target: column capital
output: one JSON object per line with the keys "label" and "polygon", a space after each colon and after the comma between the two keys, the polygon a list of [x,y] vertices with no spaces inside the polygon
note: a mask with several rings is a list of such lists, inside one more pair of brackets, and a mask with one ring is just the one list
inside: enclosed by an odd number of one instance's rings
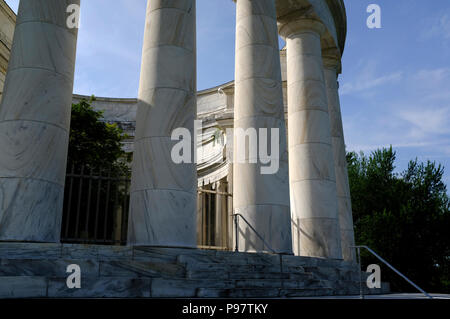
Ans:
{"label": "column capital", "polygon": [[340,63],[340,59],[334,56],[323,56],[323,62],[324,68],[331,69],[339,69]]}
{"label": "column capital", "polygon": [[330,48],[326,49],[323,49],[322,52],[323,65],[325,69],[335,69],[339,74],[341,67],[341,58],[339,53],[337,49],[335,48]]}
{"label": "column capital", "polygon": [[319,20],[313,18],[305,17],[296,17],[298,18],[293,18],[285,22],[283,21],[279,21],[279,32],[282,37],[286,38],[294,34],[303,32],[308,31],[317,33],[320,36],[325,33],[326,29],[325,25]]}

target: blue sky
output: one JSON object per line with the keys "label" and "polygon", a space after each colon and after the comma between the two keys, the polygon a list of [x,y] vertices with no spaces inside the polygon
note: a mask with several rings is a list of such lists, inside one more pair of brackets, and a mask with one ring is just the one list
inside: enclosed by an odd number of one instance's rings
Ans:
{"label": "blue sky", "polygon": [[[404,169],[410,159],[417,157],[422,161],[430,160],[439,162],[446,166],[445,182],[450,185],[450,0],[425,1],[421,0],[345,0],[348,18],[348,37],[343,59],[343,73],[340,78],[340,92],[347,149],[368,152],[382,146],[393,145],[398,155],[398,170]],[[146,0],[82,0],[82,21],[79,37],[74,92],[80,94],[116,97],[137,97]],[[198,88],[203,90],[234,79],[235,4],[230,0],[197,0],[198,14]],[[368,29],[366,25],[366,7],[372,3],[380,5],[382,12],[382,29]],[[5,0],[13,9],[17,9],[18,0]]]}

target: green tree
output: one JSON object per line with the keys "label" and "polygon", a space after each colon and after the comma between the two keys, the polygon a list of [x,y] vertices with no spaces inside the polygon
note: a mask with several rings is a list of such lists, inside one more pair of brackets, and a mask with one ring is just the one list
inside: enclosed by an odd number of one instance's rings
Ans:
{"label": "green tree", "polygon": [[85,166],[90,169],[97,169],[109,166],[114,170],[123,168],[125,164],[131,160],[130,155],[123,151],[121,142],[128,137],[117,124],[109,124],[103,120],[103,112],[94,110],[91,105],[94,100],[95,102],[95,97],[91,97],[90,101],[83,99],[78,103],[72,105],[70,135],[69,141],[68,162],[68,171],[74,166]]}
{"label": "green tree", "polygon": [[[444,168],[433,162],[419,163],[417,159],[410,161],[407,169],[400,173],[395,173],[395,164],[396,154],[391,147],[372,152],[369,157],[363,154],[349,153],[347,157],[355,227],[355,236],[357,244],[368,245],[426,290],[450,292],[449,272],[450,266],[450,237],[448,233],[450,226],[450,207],[446,187],[442,180]],[[408,291],[412,288],[395,274],[385,270],[384,279],[391,282],[396,289]],[[363,254],[363,263],[377,263],[369,254]]]}
{"label": "green tree", "polygon": [[62,239],[68,242],[99,243],[100,238],[105,244],[112,243],[119,236],[123,242],[126,237],[125,226],[127,218],[128,184],[130,177],[129,163],[132,157],[122,149],[122,141],[129,137],[115,124],[110,124],[104,121],[103,112],[94,110],[90,104],[96,99],[93,97],[89,100],[82,99],[79,103],[72,105],[71,122],[68,157],[67,176],[65,188],[64,207],[62,226]]}

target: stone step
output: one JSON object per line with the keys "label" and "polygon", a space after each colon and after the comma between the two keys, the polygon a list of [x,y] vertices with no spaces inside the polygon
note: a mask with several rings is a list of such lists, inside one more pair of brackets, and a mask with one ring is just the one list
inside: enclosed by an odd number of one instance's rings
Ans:
{"label": "stone step", "polygon": [[278,288],[233,288],[229,289],[207,288],[198,288],[196,292],[196,297],[205,298],[274,298],[279,297],[280,289]]}
{"label": "stone step", "polygon": [[328,296],[333,294],[333,289],[327,288],[305,289],[290,289],[268,288],[245,288],[227,289],[205,288],[199,288],[197,291],[197,297],[206,298],[273,298],[313,296]]}
{"label": "stone step", "polygon": [[42,259],[0,259],[0,276],[34,276],[57,277],[65,278],[69,275],[66,271],[68,266],[74,264],[80,266],[82,277],[127,277],[131,278],[146,277],[163,277],[184,278],[186,274],[184,266],[171,263],[135,261],[131,260],[127,261],[123,260],[115,261],[81,260],[59,259],[52,259],[48,260]]}
{"label": "stone step", "polygon": [[289,279],[294,280],[323,280],[328,278],[320,278],[316,276],[312,273],[308,273],[308,272],[301,273],[289,272]]}
{"label": "stone step", "polygon": [[[298,279],[296,278],[291,278],[291,274],[287,273],[273,272],[247,272],[249,273],[242,272],[238,272],[236,273],[229,273],[229,278],[232,279]],[[305,274],[301,274],[305,276],[309,276]]]}
{"label": "stone step", "polygon": [[61,258],[62,244],[46,244],[24,243],[14,243],[4,242],[0,244],[0,258],[19,259],[52,259]]}
{"label": "stone step", "polygon": [[251,264],[243,264],[221,263],[189,263],[185,265],[187,271],[215,271],[220,272],[218,271],[225,272],[280,272],[280,265]]}
{"label": "stone step", "polygon": [[321,258],[311,257],[306,257],[302,256],[300,259],[298,256],[288,255],[282,255],[282,262],[283,266],[290,266],[313,267],[329,267],[327,268],[349,267],[351,268],[357,266],[355,263],[346,262],[342,260],[332,259]]}
{"label": "stone step", "polygon": [[116,260],[121,259],[131,260],[133,256],[133,248],[124,246],[87,245],[73,244],[25,243],[4,242],[0,242],[0,259],[48,259],[78,259],[101,260],[108,260],[112,259]]}
{"label": "stone step", "polygon": [[293,279],[309,278],[309,274],[292,274],[292,275],[304,276],[300,278],[296,277],[295,278],[291,278],[291,274],[278,272],[224,272],[209,270],[211,271],[190,271],[188,270],[186,274],[186,278],[193,279],[214,279],[219,280],[246,279]]}
{"label": "stone step", "polygon": [[241,263],[245,262],[248,264],[254,264],[275,265],[280,265],[281,259],[280,255],[265,253],[250,253],[240,252],[238,253],[230,251],[216,251],[216,257],[221,259],[228,263]]}
{"label": "stone step", "polygon": [[134,247],[133,254],[133,260],[148,261],[158,262],[162,262],[177,263],[177,258],[181,253],[186,253],[185,249],[174,248],[172,249],[167,249],[155,247]]}
{"label": "stone step", "polygon": [[288,298],[303,297],[313,297],[326,296],[330,296],[335,294],[335,290],[331,288],[308,288],[304,289],[281,289],[280,292],[280,297]]}
{"label": "stone step", "polygon": [[[198,297],[221,298],[256,298],[317,296],[340,295],[359,295],[359,287],[356,282],[351,286],[347,284],[344,289],[329,286],[327,282],[320,282],[309,285],[303,286],[304,282],[297,282],[255,281],[250,282],[240,281],[194,280],[151,278],[126,278],[122,277],[100,278],[86,278],[81,280],[81,289],[68,289],[65,278],[21,276],[1,276],[0,281],[0,298],[87,298],[91,297],[102,298],[135,298],[158,297]],[[364,295],[389,293],[388,284],[384,283],[382,289],[374,290],[364,289]]]}
{"label": "stone step", "polygon": [[66,278],[49,278],[48,283],[48,290],[47,297],[52,298],[124,298],[143,298],[150,297],[151,285],[151,278],[138,278],[116,277],[104,277],[102,278],[81,278],[81,289],[68,289],[66,282]]}
{"label": "stone step", "polygon": [[[336,290],[336,294],[341,295],[360,295],[360,285],[359,281],[336,281],[331,283],[332,287]],[[364,281],[362,284],[363,294],[365,295],[369,295],[386,294],[390,293],[390,287],[389,283],[383,282],[381,284],[381,288],[377,288],[369,289]]]}
{"label": "stone step", "polygon": [[83,276],[93,277],[99,275],[99,262],[96,260],[86,260],[64,259],[4,259],[0,259],[0,276],[22,276],[37,277],[41,276],[46,277],[66,277],[69,275],[66,271],[68,266],[72,264],[76,264],[80,266]]}
{"label": "stone step", "polygon": [[150,297],[151,279],[145,278],[97,278],[81,279],[81,289],[68,289],[65,278],[19,276],[9,277],[4,276],[0,278],[0,298],[86,298],[90,297],[101,298],[137,298]]}
{"label": "stone step", "polygon": [[[309,281],[299,281],[287,280],[285,281],[269,279],[249,280],[235,280],[191,279],[168,279],[157,278],[152,279],[151,288],[152,286],[151,293],[152,297],[191,297],[200,296],[196,293],[202,289],[222,290],[231,289],[254,289],[258,290],[277,289],[317,289],[321,288],[328,289],[332,288],[330,282],[324,281],[317,281],[313,280]],[[208,296],[214,298],[214,294]],[[270,291],[267,297],[271,296]]]}
{"label": "stone step", "polygon": [[[0,243],[0,298],[45,297],[72,297],[76,298],[95,297],[127,298],[156,297],[187,297],[191,298],[200,296],[213,297],[296,297],[334,294],[359,294],[360,273],[357,265],[337,260],[254,253],[239,253],[222,251],[179,248],[52,244]],[[76,264],[81,267],[81,289],[67,289],[66,280],[69,275],[66,271],[67,265]],[[382,289],[374,290],[365,289],[364,294],[386,293],[390,288],[383,283]],[[362,276],[364,282],[368,274],[363,271]]]}
{"label": "stone step", "polygon": [[0,276],[0,299],[15,298],[43,298],[47,296],[47,277],[20,276],[15,276],[11,277],[7,276]]}
{"label": "stone step", "polygon": [[348,273],[353,274],[359,271],[357,265],[339,260],[332,260],[308,257],[282,256],[283,260],[280,265],[280,255],[241,253],[224,252],[220,251],[213,255],[206,255],[202,256],[192,255],[181,255],[177,258],[178,263],[185,264],[189,268],[195,268],[197,263],[206,270],[214,265],[225,265],[224,267],[231,265],[243,265],[257,265],[261,267],[265,266],[269,268],[282,268],[284,272],[302,272],[307,269],[325,273],[323,275],[336,275]]}
{"label": "stone step", "polygon": [[332,288],[332,283],[328,281],[324,280],[307,279],[305,280],[280,280],[266,279],[252,280],[245,279],[243,280],[236,280],[235,283],[236,288],[283,288],[287,289],[322,288]]}
{"label": "stone step", "polygon": [[184,267],[180,265],[171,263],[136,261],[112,261],[108,262],[100,262],[99,269],[99,277],[127,277],[131,278],[148,277],[152,278],[159,277],[182,278],[186,277],[186,271]]}
{"label": "stone step", "polygon": [[283,267],[278,264],[274,265],[268,264],[236,264],[223,262],[219,263],[211,263],[186,263],[184,264],[187,270],[198,271],[218,271],[241,272],[248,272],[252,271],[263,272],[278,272],[301,273],[305,273],[305,268],[297,266],[287,267]]}
{"label": "stone step", "polygon": [[326,278],[329,280],[348,280],[350,281],[355,280],[359,281],[360,277],[360,273],[358,269],[354,268],[337,268],[318,266],[307,266],[303,267],[305,272],[313,273],[319,278]]}
{"label": "stone step", "polygon": [[235,288],[235,282],[228,280],[220,280],[204,279],[200,280],[184,279],[169,279],[158,278],[152,279],[151,286],[151,296],[160,298],[183,297],[187,298],[190,297],[197,297],[197,291],[199,288],[230,289]]}
{"label": "stone step", "polygon": [[200,253],[196,252],[192,254],[180,254],[177,259],[178,263],[184,264],[197,263],[202,263],[235,264],[241,265],[252,264],[280,266],[280,256],[278,255],[267,254],[251,253],[245,253],[239,252],[239,253],[223,251],[216,251],[213,253]]}
{"label": "stone step", "polygon": [[369,290],[369,294],[374,294],[372,295],[381,294],[387,294],[391,293],[390,283],[388,282],[381,282],[381,288],[377,289],[367,289]]}

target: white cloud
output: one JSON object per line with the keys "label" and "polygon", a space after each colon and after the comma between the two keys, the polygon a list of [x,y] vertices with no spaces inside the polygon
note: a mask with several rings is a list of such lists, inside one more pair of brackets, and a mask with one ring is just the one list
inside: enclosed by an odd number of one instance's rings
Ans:
{"label": "white cloud", "polygon": [[374,62],[367,62],[361,69],[361,70],[357,77],[351,82],[346,82],[342,84],[340,91],[340,95],[345,95],[357,93],[373,93],[369,90],[388,84],[396,83],[402,80],[403,74],[401,71],[398,71],[383,75],[377,74],[377,64]]}
{"label": "white cloud", "polygon": [[389,143],[369,144],[350,144],[346,145],[347,149],[347,151],[354,151],[358,152],[360,151],[367,152],[382,148],[388,148],[392,145],[393,149],[404,148],[422,148],[426,147],[442,145],[441,143],[438,143],[430,141],[428,142],[421,142],[399,143],[395,143],[387,144]]}
{"label": "white cloud", "polygon": [[[373,95],[358,94],[358,99],[361,107],[344,117],[344,126],[348,150],[369,152],[379,148],[392,146],[402,152],[406,157],[401,159],[405,164],[413,153],[421,159],[428,158],[440,162],[447,163],[450,159],[450,85],[450,68],[442,67],[443,68],[422,69],[406,72],[395,72],[391,74],[401,74],[401,81],[396,82],[396,89],[389,92],[379,84],[379,89],[373,91]],[[367,69],[364,76],[370,80],[366,82],[372,84],[372,88],[377,87],[373,83],[386,83],[395,80],[396,76],[373,77],[371,81]],[[351,93],[362,92],[354,89]],[[347,97],[343,97],[344,102]],[[345,112],[345,102],[343,106]]]}
{"label": "white cloud", "polygon": [[345,83],[342,87],[340,93],[344,95],[354,93],[360,92],[368,90],[384,85],[397,82],[402,79],[402,72],[396,72],[389,74],[372,78],[364,81],[362,80],[358,80],[353,83]]}
{"label": "white cloud", "polygon": [[450,88],[448,84],[450,81],[450,68],[444,67],[443,68],[427,69],[420,70],[415,74],[409,77],[405,85],[404,92],[409,93],[402,100],[395,103],[396,112],[394,114],[400,121],[404,121],[408,127],[408,133],[411,138],[422,140],[442,139],[446,135],[450,135]]}
{"label": "white cloud", "polygon": [[441,67],[443,68],[429,69],[423,69],[418,71],[412,78],[413,80],[418,82],[421,86],[433,87],[436,88],[436,85],[441,86],[444,80],[450,78],[450,68],[446,67]]}
{"label": "white cloud", "polygon": [[428,107],[428,105],[423,105],[416,109],[406,109],[399,112],[398,113],[399,118],[408,122],[411,124],[411,131],[416,133],[414,135],[418,137],[423,137],[432,134],[450,134],[450,106],[440,107]]}
{"label": "white cloud", "polygon": [[450,13],[442,13],[437,17],[429,18],[424,21],[423,25],[422,30],[419,35],[419,40],[428,40],[433,38],[440,37],[446,40],[450,40]]}

